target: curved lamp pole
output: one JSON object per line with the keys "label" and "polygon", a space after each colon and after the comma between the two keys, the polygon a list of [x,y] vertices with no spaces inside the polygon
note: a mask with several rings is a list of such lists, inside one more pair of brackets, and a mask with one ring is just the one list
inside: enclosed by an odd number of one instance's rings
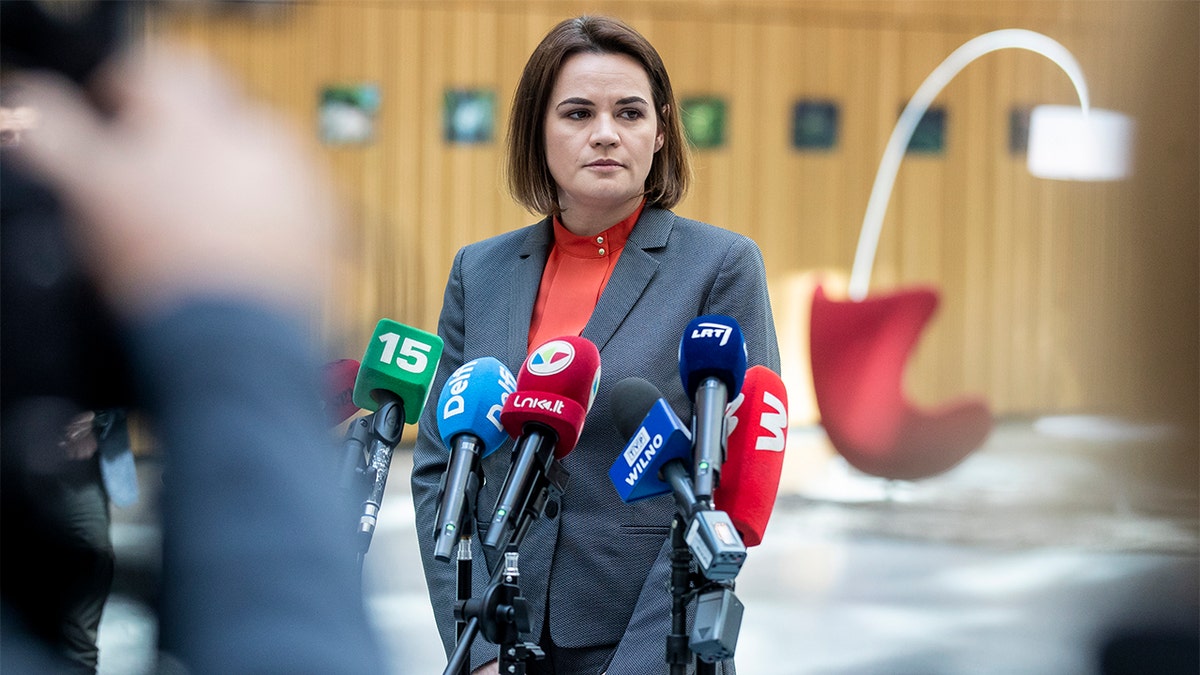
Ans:
{"label": "curved lamp pole", "polygon": [[1022,29],[1006,29],[983,34],[965,43],[949,55],[924,81],[903,110],[886,146],[867,205],[849,284],[849,297],[856,302],[865,298],[882,225],[898,170],[912,136],[929,106],[949,81],[971,62],[985,54],[1002,49],[1015,48],[1029,50],[1047,57],[1067,73],[1075,88],[1086,121],[1089,108],[1088,90],[1081,68],[1071,53],[1058,42],[1040,33]]}

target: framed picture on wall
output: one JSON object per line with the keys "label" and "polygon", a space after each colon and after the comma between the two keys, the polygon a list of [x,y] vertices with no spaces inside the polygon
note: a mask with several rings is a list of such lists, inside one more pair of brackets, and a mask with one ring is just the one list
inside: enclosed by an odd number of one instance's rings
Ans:
{"label": "framed picture on wall", "polygon": [[375,120],[380,104],[380,91],[378,85],[372,84],[328,85],[321,90],[318,115],[320,140],[325,143],[333,145],[366,144],[373,141],[375,132]]}
{"label": "framed picture on wall", "polygon": [[919,121],[907,148],[906,152],[915,154],[938,155],[943,154],[945,150],[945,134],[947,115],[945,108],[937,107],[930,107]]}
{"label": "framed picture on wall", "polygon": [[794,148],[802,150],[830,150],[837,145],[839,118],[839,107],[835,102],[828,100],[802,99],[793,106],[792,123],[792,144]]}
{"label": "framed picture on wall", "polygon": [[494,133],[495,101],[495,93],[489,90],[449,89],[444,94],[444,134],[446,142],[453,144],[480,144],[492,142]]}
{"label": "framed picture on wall", "polygon": [[693,147],[700,149],[720,148],[725,142],[726,102],[721,98],[708,96],[685,97],[681,102],[682,120],[686,136]]}

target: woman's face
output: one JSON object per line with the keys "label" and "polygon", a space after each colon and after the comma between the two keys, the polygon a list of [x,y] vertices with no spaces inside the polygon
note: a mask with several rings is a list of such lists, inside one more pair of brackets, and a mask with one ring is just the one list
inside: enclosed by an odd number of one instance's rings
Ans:
{"label": "woman's face", "polygon": [[[551,93],[545,120],[545,138],[548,167],[557,187],[560,206],[564,213],[564,225],[578,217],[603,217],[623,210],[640,200],[654,155],[663,146],[664,134],[659,128],[648,76],[636,60],[622,54],[579,53],[569,57],[563,64]],[[607,228],[628,214],[619,214]]]}

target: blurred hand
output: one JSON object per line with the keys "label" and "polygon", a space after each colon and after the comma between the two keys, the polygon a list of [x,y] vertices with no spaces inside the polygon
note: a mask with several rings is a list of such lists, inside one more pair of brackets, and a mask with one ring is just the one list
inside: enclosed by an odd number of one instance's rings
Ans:
{"label": "blurred hand", "polygon": [[105,118],[66,80],[42,73],[22,75],[20,87],[28,103],[37,109],[41,127],[27,134],[18,156],[59,191],[81,227],[77,237],[81,255],[117,312],[136,315],[163,310],[185,297],[199,295],[238,295],[299,309],[314,300],[323,287],[321,274],[335,217],[331,188],[312,158],[306,155],[282,118],[247,102],[210,62],[164,45],[152,45],[150,54],[126,54],[103,68],[90,84],[93,95],[115,113]]}
{"label": "blurred hand", "polygon": [[95,453],[98,447],[97,440],[93,430],[94,412],[89,411],[78,415],[69,422],[63,432],[63,436],[57,445],[65,450],[66,458],[72,460],[85,460],[91,458]]}

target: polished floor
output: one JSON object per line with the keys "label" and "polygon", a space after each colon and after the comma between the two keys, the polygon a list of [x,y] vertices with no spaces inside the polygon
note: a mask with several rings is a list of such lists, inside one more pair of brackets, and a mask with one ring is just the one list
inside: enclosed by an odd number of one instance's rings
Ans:
{"label": "polished floor", "polygon": [[[792,429],[778,502],[763,544],[753,549],[737,581],[737,594],[746,607],[735,658],[742,675],[856,675],[1197,673],[1200,624],[1200,507],[1195,459],[1178,461],[1170,429],[1091,418],[1058,418],[1038,421],[1009,421],[999,426],[983,448],[947,474],[912,484],[891,484],[856,473],[831,451],[819,427]],[[446,661],[431,620],[416,545],[407,482],[408,452],[398,452],[365,574],[368,604],[398,674],[441,673]],[[126,675],[149,672],[153,660],[154,616],[138,599],[141,585],[152,579],[157,532],[150,508],[117,513],[114,531],[120,577],[101,626],[101,674]],[[141,477],[153,492],[153,463],[144,463]],[[650,654],[646,673],[664,671]]]}

